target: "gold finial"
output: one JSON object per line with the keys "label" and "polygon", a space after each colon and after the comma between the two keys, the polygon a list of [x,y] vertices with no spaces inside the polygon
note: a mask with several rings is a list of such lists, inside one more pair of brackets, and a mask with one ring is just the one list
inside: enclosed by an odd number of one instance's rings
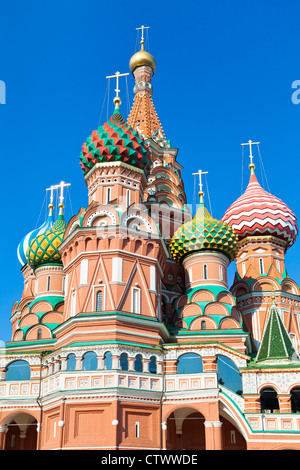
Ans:
{"label": "gold finial", "polygon": [[193,173],[193,175],[199,175],[199,184],[200,190],[198,194],[200,198],[200,203],[204,203],[204,193],[202,187],[203,189],[202,179],[202,175],[204,174],[208,174],[208,172],[203,172],[203,171],[199,169],[197,173]]}
{"label": "gold finial", "polygon": [[115,75],[110,76],[106,76],[107,79],[116,78],[116,87],[115,92],[116,90],[116,95],[114,99],[115,109],[119,109],[120,108],[121,100],[119,96],[119,91],[120,93],[119,86],[119,77],[126,76],[130,74],[128,73],[121,74],[118,70],[115,74]]}
{"label": "gold finial", "polygon": [[273,285],[272,290],[272,305],[276,305],[276,304],[275,289]]}
{"label": "gold finial", "polygon": [[64,204],[63,203],[59,203],[59,207],[58,205],[59,209],[59,214],[57,215],[62,216],[63,216],[63,212]]}
{"label": "gold finial", "polygon": [[54,207],[53,203],[51,203],[48,205],[49,211],[49,216],[51,216],[52,218],[53,214]]}
{"label": "gold finial", "polygon": [[253,174],[254,176],[255,164],[253,163],[252,146],[252,145],[257,144],[257,145],[261,143],[259,142],[252,142],[250,139],[247,143],[243,143],[241,144],[242,146],[249,145],[250,153],[249,158],[250,156],[250,161],[249,168],[252,176]]}

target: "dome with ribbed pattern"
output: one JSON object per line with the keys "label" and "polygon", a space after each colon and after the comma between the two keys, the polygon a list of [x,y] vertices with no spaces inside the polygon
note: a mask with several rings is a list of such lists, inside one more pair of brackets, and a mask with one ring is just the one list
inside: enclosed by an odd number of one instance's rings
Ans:
{"label": "dome with ribbed pattern", "polygon": [[251,174],[249,183],[244,193],[228,208],[223,217],[222,220],[233,227],[237,233],[240,241],[249,236],[274,236],[286,242],[287,248],[293,245],[296,239],[298,232],[298,226],[296,217],[292,210],[281,200],[263,189],[259,183],[254,173]]}

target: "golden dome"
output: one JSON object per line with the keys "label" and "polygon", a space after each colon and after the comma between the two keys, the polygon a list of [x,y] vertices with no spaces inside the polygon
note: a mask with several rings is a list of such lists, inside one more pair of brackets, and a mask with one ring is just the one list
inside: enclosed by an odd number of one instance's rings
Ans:
{"label": "golden dome", "polygon": [[129,65],[129,67],[132,73],[136,67],[143,66],[148,66],[152,68],[154,74],[156,67],[156,63],[154,57],[149,53],[144,50],[144,41],[141,41],[141,50],[133,55],[130,60]]}

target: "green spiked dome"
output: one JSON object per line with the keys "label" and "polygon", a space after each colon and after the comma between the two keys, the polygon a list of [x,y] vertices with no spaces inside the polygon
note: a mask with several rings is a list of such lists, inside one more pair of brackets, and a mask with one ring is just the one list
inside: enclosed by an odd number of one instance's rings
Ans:
{"label": "green spiked dome", "polygon": [[223,222],[212,218],[205,206],[204,202],[202,201],[193,220],[185,224],[176,231],[170,243],[170,248],[172,256],[175,261],[179,262],[187,255],[197,251],[214,250],[224,253],[229,258],[230,262],[235,259],[238,249],[238,238],[236,232],[230,226]]}
{"label": "green spiked dome", "polygon": [[139,137],[139,134],[126,124],[117,106],[109,121],[101,126],[90,135],[82,147],[82,151],[80,155],[80,164],[84,175],[88,173],[96,163],[115,162],[122,162],[143,170],[147,173],[149,169],[150,155],[149,151],[143,139]]}
{"label": "green spiked dome", "polygon": [[60,204],[60,211],[56,221],[52,227],[48,230],[42,234],[33,239],[28,248],[26,255],[27,260],[29,265],[34,269],[35,269],[42,265],[51,264],[55,264],[62,265],[61,257],[60,253],[58,249],[62,242],[64,237],[66,226],[62,210],[64,204]]}

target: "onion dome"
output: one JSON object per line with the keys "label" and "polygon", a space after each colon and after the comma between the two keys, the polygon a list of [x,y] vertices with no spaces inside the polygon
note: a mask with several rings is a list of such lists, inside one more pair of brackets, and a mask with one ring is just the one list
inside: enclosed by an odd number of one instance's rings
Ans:
{"label": "onion dome", "polygon": [[227,256],[230,262],[235,259],[237,252],[238,238],[236,233],[230,226],[223,222],[215,219],[210,215],[204,204],[203,198],[201,198],[199,207],[193,220],[185,224],[175,232],[170,244],[170,249],[172,256],[175,261],[179,262],[187,255],[193,252],[209,250],[215,250],[222,253]]}
{"label": "onion dome", "polygon": [[223,217],[222,220],[233,227],[237,233],[240,241],[249,236],[273,236],[286,242],[287,248],[293,245],[296,239],[298,232],[298,226],[296,216],[288,206],[281,200],[263,189],[258,182],[254,170],[254,164],[250,164],[251,173],[249,183],[244,193],[228,208]]}
{"label": "onion dome", "polygon": [[148,66],[152,68],[153,74],[154,74],[156,67],[156,62],[153,56],[149,53],[144,50],[144,42],[142,39],[141,44],[141,50],[134,54],[131,58],[129,64],[130,72],[131,70],[132,74],[136,67],[144,66]]}
{"label": "onion dome", "polygon": [[59,247],[63,241],[66,225],[63,214],[63,204],[59,204],[59,214],[54,224],[50,229],[39,235],[31,241],[27,251],[26,256],[29,265],[34,269],[38,268],[40,266],[48,264],[53,264],[62,265],[61,256],[59,251]]}
{"label": "onion dome", "polygon": [[116,162],[122,162],[143,170],[146,172],[150,169],[150,153],[144,141],[137,132],[133,130],[130,126],[126,124],[120,112],[118,105],[120,102],[120,97],[115,97],[114,101],[116,105],[114,112],[109,121],[101,126],[90,135],[82,147],[82,151],[80,155],[80,164],[84,175],[88,173],[97,163]]}
{"label": "onion dome", "polygon": [[49,204],[49,214],[44,224],[28,233],[26,236],[24,236],[18,246],[17,251],[17,255],[20,262],[23,267],[27,262],[26,255],[26,253],[29,245],[33,239],[42,234],[51,228],[54,224],[54,220],[52,212],[52,206],[51,208]]}

